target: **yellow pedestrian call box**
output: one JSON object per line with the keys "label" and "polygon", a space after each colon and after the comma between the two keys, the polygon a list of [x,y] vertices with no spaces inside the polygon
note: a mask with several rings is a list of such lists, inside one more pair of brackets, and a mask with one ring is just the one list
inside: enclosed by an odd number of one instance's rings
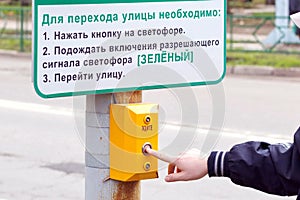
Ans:
{"label": "yellow pedestrian call box", "polygon": [[147,146],[156,150],[158,149],[158,104],[112,104],[110,108],[110,178],[115,180],[124,181],[135,181],[145,179],[158,178],[158,162],[156,158],[147,155],[144,151],[145,147]]}

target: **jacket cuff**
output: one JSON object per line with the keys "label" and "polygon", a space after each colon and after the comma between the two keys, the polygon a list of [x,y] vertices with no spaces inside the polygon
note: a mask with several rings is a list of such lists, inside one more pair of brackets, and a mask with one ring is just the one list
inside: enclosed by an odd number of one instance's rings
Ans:
{"label": "jacket cuff", "polygon": [[229,175],[228,163],[228,159],[227,152],[219,151],[215,151],[211,153],[208,159],[207,166],[208,164],[208,173],[209,177],[228,177]]}

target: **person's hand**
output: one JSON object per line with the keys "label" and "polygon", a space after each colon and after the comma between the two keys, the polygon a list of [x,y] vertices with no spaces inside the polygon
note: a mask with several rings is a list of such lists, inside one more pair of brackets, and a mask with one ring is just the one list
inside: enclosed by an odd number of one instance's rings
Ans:
{"label": "person's hand", "polygon": [[186,181],[199,179],[203,177],[208,174],[207,163],[207,158],[201,158],[200,155],[200,151],[196,149],[192,149],[184,153],[178,157],[177,158],[173,158],[167,155],[161,153],[147,147],[146,152],[149,154],[161,160],[169,163],[168,170],[168,174],[165,178],[165,182]]}

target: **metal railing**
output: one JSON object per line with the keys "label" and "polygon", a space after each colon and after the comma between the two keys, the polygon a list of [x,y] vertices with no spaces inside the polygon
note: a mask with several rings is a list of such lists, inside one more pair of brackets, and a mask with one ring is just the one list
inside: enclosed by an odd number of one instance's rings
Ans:
{"label": "metal railing", "polygon": [[11,49],[18,50],[22,52],[26,51],[30,51],[31,47],[31,43],[32,21],[32,12],[30,7],[0,7],[0,49]]}
{"label": "metal railing", "polygon": [[[227,49],[230,51],[248,51],[276,53],[300,53],[300,39],[297,41],[297,36],[294,34],[293,25],[289,24],[285,26],[277,26],[275,22],[278,20],[286,20],[290,21],[288,17],[262,16],[228,15],[227,24]],[[286,39],[287,33],[289,33],[296,38],[293,42],[287,42]],[[278,34],[276,38],[274,34]]]}

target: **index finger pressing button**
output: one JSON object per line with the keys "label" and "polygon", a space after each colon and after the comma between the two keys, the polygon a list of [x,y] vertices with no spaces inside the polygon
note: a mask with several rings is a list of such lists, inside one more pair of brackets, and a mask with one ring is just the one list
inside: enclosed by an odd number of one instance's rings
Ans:
{"label": "index finger pressing button", "polygon": [[177,159],[175,158],[163,153],[161,153],[150,148],[146,148],[145,151],[149,154],[165,162],[172,163]]}

